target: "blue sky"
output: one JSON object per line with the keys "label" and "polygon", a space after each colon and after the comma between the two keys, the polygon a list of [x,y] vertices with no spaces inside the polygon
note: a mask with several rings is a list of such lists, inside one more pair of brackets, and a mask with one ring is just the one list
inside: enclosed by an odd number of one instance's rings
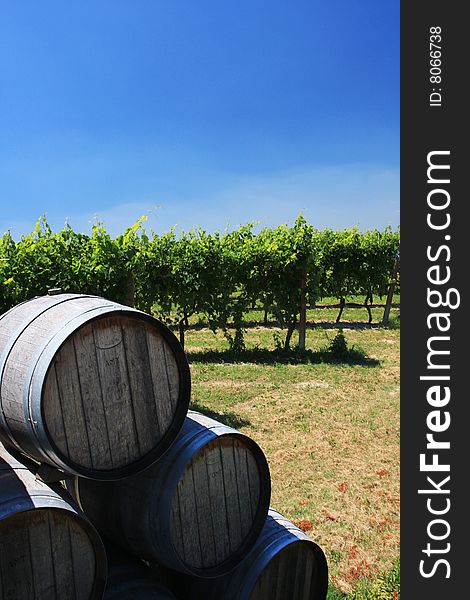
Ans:
{"label": "blue sky", "polygon": [[211,231],[254,221],[265,227],[293,221],[300,211],[316,227],[396,228],[399,222],[399,2],[395,0],[349,2],[345,0],[236,0],[107,0],[33,1],[3,3],[0,24],[0,234],[10,228],[15,238],[29,232],[43,213],[55,230],[68,221],[74,229],[89,232],[95,217],[103,221],[112,234],[117,235],[143,214],[151,215],[147,226],[160,233],[175,225],[185,231],[196,225]]}

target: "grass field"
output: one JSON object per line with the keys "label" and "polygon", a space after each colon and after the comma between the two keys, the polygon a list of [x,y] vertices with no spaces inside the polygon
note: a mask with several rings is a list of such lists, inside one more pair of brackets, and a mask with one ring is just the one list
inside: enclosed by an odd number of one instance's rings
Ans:
{"label": "grass field", "polygon": [[302,355],[274,350],[276,337],[282,333],[273,323],[266,327],[255,325],[262,320],[262,313],[254,312],[246,318],[250,323],[245,332],[246,351],[238,355],[230,354],[225,338],[199,325],[189,329],[186,335],[186,350],[191,364],[192,384],[192,408],[206,413],[250,435],[261,447],[267,456],[272,476],[272,506],[290,518],[319,544],[327,556],[330,579],[329,600],[369,598],[399,598],[399,375],[399,318],[397,309],[392,309],[390,328],[378,327],[384,309],[373,309],[373,324],[369,327],[367,311],[360,309],[344,309],[341,324],[349,347],[357,351],[349,361],[336,360],[325,350],[337,332],[337,309],[308,310],[307,352]]}

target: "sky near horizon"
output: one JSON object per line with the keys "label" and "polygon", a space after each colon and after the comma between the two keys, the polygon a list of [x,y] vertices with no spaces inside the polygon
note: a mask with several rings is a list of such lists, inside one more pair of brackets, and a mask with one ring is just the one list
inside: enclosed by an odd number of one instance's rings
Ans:
{"label": "sky near horizon", "polygon": [[29,232],[42,214],[56,231],[68,221],[74,230],[88,232],[96,218],[115,236],[145,214],[150,216],[147,227],[161,233],[173,226],[185,231],[196,225],[210,231],[234,228],[251,221],[270,227],[293,222],[300,211],[316,228],[397,228],[399,223],[399,1],[295,0],[243,0],[220,2],[213,0],[99,0],[5,2],[0,21],[0,235],[9,228],[16,239]]}

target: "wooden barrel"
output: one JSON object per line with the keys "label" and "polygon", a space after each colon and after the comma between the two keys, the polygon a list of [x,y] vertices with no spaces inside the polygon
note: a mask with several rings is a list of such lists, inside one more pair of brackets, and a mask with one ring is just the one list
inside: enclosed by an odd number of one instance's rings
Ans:
{"label": "wooden barrel", "polygon": [[35,478],[34,474],[7,452],[0,443],[0,600],[63,600],[67,599],[80,600],[101,599],[105,587],[106,575],[106,555],[100,537],[85,516],[49,487]]}
{"label": "wooden barrel", "polygon": [[189,405],[190,387],[189,369],[183,350],[173,333],[159,321],[144,313],[98,297],[75,294],[60,294],[34,298],[15,307],[0,317],[0,434],[2,441],[35,459],[70,473],[97,479],[114,479],[134,473],[152,463],[171,445],[182,426]]}
{"label": "wooden barrel", "polygon": [[235,566],[252,546],[262,529],[268,512],[271,488],[268,464],[260,447],[249,437],[214,420],[190,410],[182,430],[175,442],[159,461],[137,475],[116,482],[101,482],[75,478],[75,490],[70,482],[69,489],[98,530],[140,558],[161,563],[180,572],[210,577],[227,572]]}
{"label": "wooden barrel", "polygon": [[187,600],[261,600],[325,600],[327,595],[328,581],[328,571],[326,558],[321,548],[291,522],[279,513],[270,508],[264,529],[255,545],[238,567],[226,576],[210,580],[206,580],[193,577],[188,579],[183,597]]}
{"label": "wooden barrel", "polygon": [[108,577],[103,600],[176,600],[174,595],[170,591],[163,583],[154,569],[151,569],[141,561],[130,555],[123,553],[120,549],[105,540],[105,545],[108,562]]}

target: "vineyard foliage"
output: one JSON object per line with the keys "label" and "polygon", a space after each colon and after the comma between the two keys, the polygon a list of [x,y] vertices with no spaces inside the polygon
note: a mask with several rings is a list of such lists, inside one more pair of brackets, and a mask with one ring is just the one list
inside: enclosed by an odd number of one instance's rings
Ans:
{"label": "vineyard foliage", "polygon": [[193,314],[202,315],[213,330],[222,329],[234,350],[243,348],[243,317],[254,305],[260,305],[291,332],[298,321],[302,280],[307,302],[312,304],[324,297],[344,298],[359,294],[369,297],[386,295],[389,284],[395,256],[399,246],[399,233],[389,228],[361,233],[355,228],[339,231],[315,229],[300,215],[292,227],[281,225],[273,229],[265,228],[256,233],[254,224],[243,225],[236,230],[211,234],[199,229],[177,236],[173,229],[162,235],[146,232],[144,216],[120,235],[112,239],[101,222],[95,224],[90,235],[76,232],[68,225],[58,232],[53,232],[44,217],[39,219],[33,231],[16,242],[8,231],[0,240],[0,312],[37,295],[42,295],[52,288],[60,288],[65,291],[95,294],[151,312],[170,325],[180,325],[181,332]]}

